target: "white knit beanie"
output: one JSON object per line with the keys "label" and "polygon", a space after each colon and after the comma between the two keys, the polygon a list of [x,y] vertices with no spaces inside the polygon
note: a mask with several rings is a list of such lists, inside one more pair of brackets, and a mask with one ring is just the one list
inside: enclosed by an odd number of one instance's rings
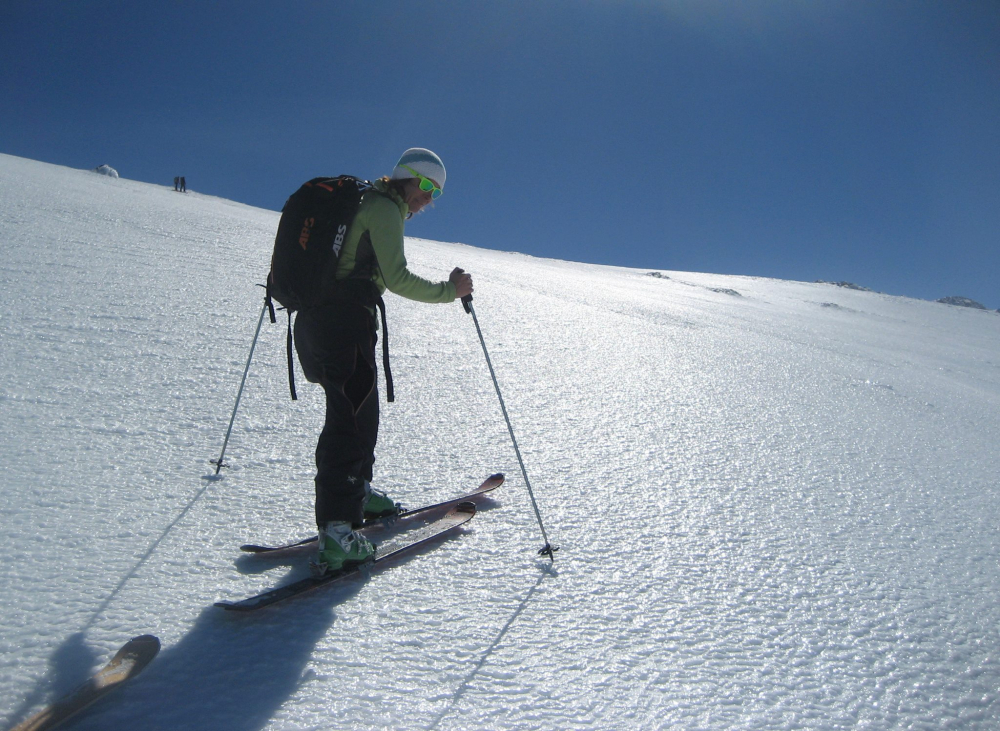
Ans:
{"label": "white knit beanie", "polygon": [[412,148],[404,152],[394,168],[391,177],[396,180],[410,179],[416,177],[405,166],[434,181],[443,189],[445,184],[446,172],[441,159],[432,151],[422,148]]}

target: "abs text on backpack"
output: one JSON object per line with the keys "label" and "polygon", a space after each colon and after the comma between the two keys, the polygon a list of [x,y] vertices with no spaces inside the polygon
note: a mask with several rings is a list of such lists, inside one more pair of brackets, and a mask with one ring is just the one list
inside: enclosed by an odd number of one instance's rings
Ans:
{"label": "abs text on backpack", "polygon": [[333,178],[323,177],[308,181],[289,197],[283,208],[276,236],[267,288],[269,297],[291,312],[311,308],[329,301],[335,292],[337,268],[343,243],[365,192],[372,188],[369,182],[345,175]]}

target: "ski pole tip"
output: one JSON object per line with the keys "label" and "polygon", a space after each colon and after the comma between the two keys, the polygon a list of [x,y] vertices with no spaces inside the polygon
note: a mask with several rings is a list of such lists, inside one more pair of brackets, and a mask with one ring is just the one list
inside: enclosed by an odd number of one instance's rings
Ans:
{"label": "ski pole tip", "polygon": [[545,543],[547,544],[538,551],[538,555],[543,556],[549,556],[550,561],[554,562],[554,553],[559,550],[559,546],[553,547],[550,543]]}

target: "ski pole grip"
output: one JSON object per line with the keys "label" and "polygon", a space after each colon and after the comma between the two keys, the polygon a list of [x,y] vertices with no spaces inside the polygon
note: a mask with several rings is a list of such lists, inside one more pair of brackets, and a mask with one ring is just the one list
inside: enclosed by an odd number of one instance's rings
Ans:
{"label": "ski pole grip", "polygon": [[470,294],[461,298],[462,303],[466,312],[471,314],[472,310],[471,309],[471,303],[474,297]]}

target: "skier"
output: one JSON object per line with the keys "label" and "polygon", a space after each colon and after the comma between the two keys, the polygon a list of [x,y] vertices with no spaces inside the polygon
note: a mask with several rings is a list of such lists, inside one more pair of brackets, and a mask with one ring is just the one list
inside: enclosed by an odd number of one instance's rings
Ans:
{"label": "skier", "polygon": [[324,387],[326,398],[326,420],[316,448],[315,506],[319,540],[318,568],[329,571],[364,562],[374,556],[375,547],[353,529],[365,519],[395,514],[400,507],[383,492],[371,487],[379,418],[376,360],[376,306],[386,289],[406,298],[427,303],[446,303],[473,293],[472,277],[460,268],[453,269],[447,281],[433,282],[413,274],[408,268],[404,250],[404,222],[441,195],[447,174],[438,155],[423,148],[411,148],[404,153],[390,175],[380,178],[364,195],[357,214],[343,239],[334,302],[299,312],[295,322],[295,345],[305,378]]}

